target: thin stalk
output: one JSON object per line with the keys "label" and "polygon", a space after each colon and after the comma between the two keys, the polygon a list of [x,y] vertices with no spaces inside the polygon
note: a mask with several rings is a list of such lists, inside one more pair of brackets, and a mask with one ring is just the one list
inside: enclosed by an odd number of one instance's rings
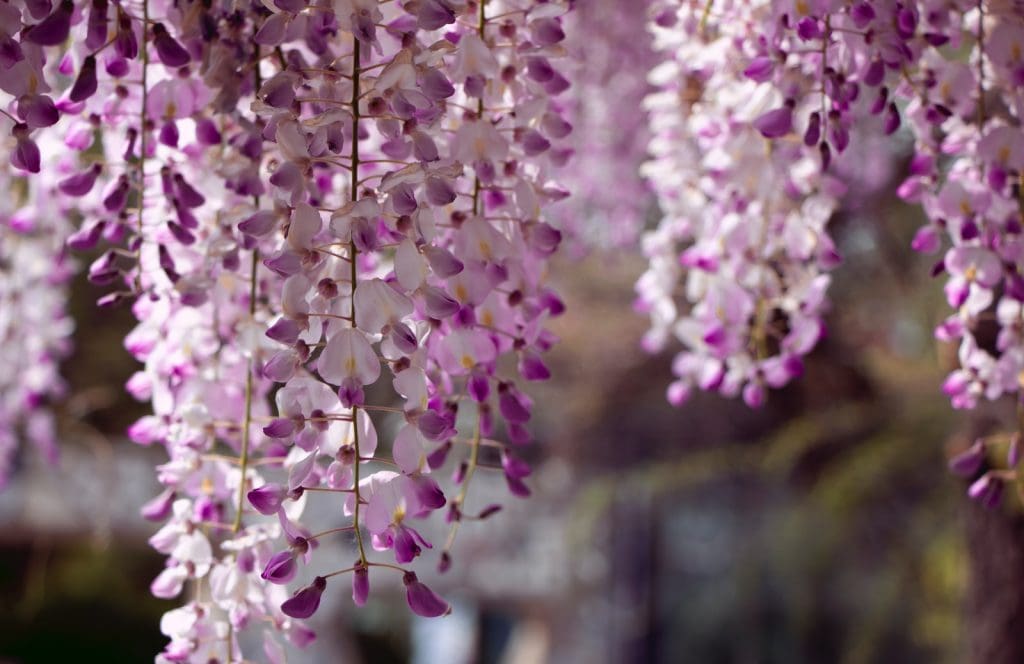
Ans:
{"label": "thin stalk", "polygon": [[[353,39],[352,97],[351,102],[353,116],[350,158],[350,197],[352,202],[356,201],[358,196],[360,155],[358,134],[359,130],[360,110],[361,45],[359,39]],[[360,449],[359,428],[357,418],[358,407],[353,406],[353,428],[354,450],[357,461],[353,467],[353,479],[355,499],[353,513],[353,527],[361,564],[366,565],[367,558],[359,523],[361,498],[359,493],[360,471],[358,460],[361,456]],[[354,294],[357,286],[358,274],[357,262],[358,252],[354,239],[350,241],[350,246],[351,322],[353,328],[357,327],[354,303]]]}

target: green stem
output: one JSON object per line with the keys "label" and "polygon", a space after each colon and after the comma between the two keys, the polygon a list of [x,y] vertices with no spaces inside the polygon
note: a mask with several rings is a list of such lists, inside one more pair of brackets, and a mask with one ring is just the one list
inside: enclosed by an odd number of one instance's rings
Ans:
{"label": "green stem", "polygon": [[[235,515],[231,531],[236,534],[241,528],[246,490],[246,479],[249,462],[250,432],[252,421],[252,405],[254,386],[253,359],[251,355],[247,362],[245,389],[245,403],[241,434],[242,438],[239,463],[240,469],[239,488]],[[254,320],[256,310],[257,292],[257,271],[259,259],[259,248],[253,247],[250,266],[250,279],[249,302],[248,310],[250,321]],[[255,66],[254,71],[254,93],[258,90],[261,84],[261,76],[259,63],[260,55],[260,50],[257,44],[254,51]],[[260,196],[254,196],[254,205],[258,209],[260,205]]]}
{"label": "green stem", "polygon": [[[353,71],[352,75],[353,87],[351,101],[353,115],[350,160],[351,177],[350,186],[350,198],[353,203],[358,199],[359,174],[359,141],[358,137],[360,116],[360,105],[361,47],[359,39],[353,39]],[[367,560],[362,535],[359,524],[361,497],[359,492],[360,472],[360,447],[358,413],[357,407],[353,405],[353,435],[355,456],[356,460],[353,467],[353,478],[355,499],[353,513],[353,528],[361,563],[366,564]],[[354,302],[354,296],[357,285],[358,275],[357,261],[358,251],[353,238],[350,242],[350,261],[351,321],[353,329],[357,326]]]}

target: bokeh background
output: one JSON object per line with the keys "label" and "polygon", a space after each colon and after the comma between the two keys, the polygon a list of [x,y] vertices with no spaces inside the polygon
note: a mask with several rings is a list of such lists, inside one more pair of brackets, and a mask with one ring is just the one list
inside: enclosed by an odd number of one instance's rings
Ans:
{"label": "bokeh background", "polygon": [[[607,191],[581,191],[565,215],[581,237],[552,274],[570,310],[553,324],[562,341],[550,357],[555,378],[531,391],[536,401],[533,498],[523,501],[508,497],[500,475],[478,474],[470,500],[480,506],[499,500],[506,508],[487,522],[462,528],[450,573],[423,577],[454,603],[454,615],[435,621],[416,620],[406,608],[398,579],[375,578],[371,605],[355,611],[344,592],[329,593],[314,620],[320,636],[310,650],[289,652],[293,662],[457,664],[462,663],[867,663],[1024,662],[1024,527],[1015,496],[993,513],[968,503],[964,483],[945,472],[948,457],[971,439],[1014,421],[1005,403],[967,415],[953,412],[938,386],[956,358],[953,350],[934,341],[930,330],[947,314],[939,283],[928,277],[933,260],[908,251],[919,214],[890,195],[904,172],[911,146],[897,142],[860,146],[850,201],[830,226],[845,261],[834,275],[827,337],[810,357],[805,378],[772,396],[758,412],[715,396],[699,395],[678,410],[665,402],[670,356],[647,356],[638,345],[647,321],[632,311],[633,285],[645,266],[616,223]],[[63,457],[57,470],[24,448],[10,486],[0,498],[0,662],[145,662],[164,646],[158,618],[175,604],[154,599],[147,590],[163,561],[145,542],[157,527],[138,516],[138,506],[158,492],[152,469],[164,452],[128,443],[122,432],[145,410],[126,396],[122,385],[137,367],[119,342],[133,325],[130,311],[97,311],[93,289],[81,279],[73,284],[74,352],[63,367],[71,389],[58,408]],[[584,59],[591,91],[625,85],[637,106],[645,84],[618,69],[644,65],[643,49]],[[601,135],[597,100],[581,97],[579,126],[623,158],[636,179],[646,137],[641,122],[625,134]],[[340,537],[322,556],[351,560],[351,543]],[[595,30],[636,30],[588,16]],[[650,204],[636,224],[654,225],[658,211]]]}

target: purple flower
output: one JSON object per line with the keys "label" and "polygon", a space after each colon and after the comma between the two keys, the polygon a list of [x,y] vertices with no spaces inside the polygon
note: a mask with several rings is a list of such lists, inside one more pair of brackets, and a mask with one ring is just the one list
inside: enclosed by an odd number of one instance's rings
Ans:
{"label": "purple flower", "polygon": [[451,610],[447,602],[418,580],[415,572],[406,572],[403,577],[403,582],[406,587],[406,598],[411,611],[420,616],[430,618],[447,615]]}
{"label": "purple flower", "polygon": [[152,27],[153,37],[153,43],[160,61],[166,66],[175,68],[184,66],[190,62],[191,57],[181,44],[172,37],[162,23],[157,23]]}
{"label": "purple flower", "polygon": [[86,57],[84,61],[77,77],[69,93],[69,99],[74,102],[80,102],[85,100],[92,96],[97,90],[98,86],[96,70],[96,61],[94,56],[91,55]]}
{"label": "purple flower", "polygon": [[274,584],[284,585],[293,579],[297,572],[297,566],[295,560],[295,554],[291,549],[276,553],[267,563],[260,577]]}
{"label": "purple flower", "polygon": [[280,508],[287,493],[286,487],[276,484],[266,484],[258,488],[250,490],[247,494],[248,501],[259,513],[266,515],[272,515],[277,513]]}
{"label": "purple flower", "polygon": [[360,561],[356,563],[352,579],[352,599],[356,606],[364,606],[368,599],[370,588],[368,574],[368,567]]}
{"label": "purple flower", "polygon": [[311,617],[319,607],[321,596],[326,588],[326,579],[318,575],[314,579],[312,584],[301,589],[281,605],[281,611],[286,615],[293,618],[304,619]]}
{"label": "purple flower", "polygon": [[753,125],[765,138],[777,138],[786,135],[792,131],[793,110],[789,104],[782,107],[766,112],[753,121]]}
{"label": "purple flower", "polygon": [[62,0],[57,9],[39,23],[29,29],[25,36],[27,41],[44,46],[55,46],[64,42],[69,35],[71,18],[74,10],[74,3],[70,0]]}

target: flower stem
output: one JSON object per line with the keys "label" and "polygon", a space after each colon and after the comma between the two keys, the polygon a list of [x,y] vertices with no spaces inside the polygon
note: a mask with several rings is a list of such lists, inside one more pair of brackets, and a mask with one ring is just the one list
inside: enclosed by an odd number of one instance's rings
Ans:
{"label": "flower stem", "polygon": [[[350,197],[353,204],[358,198],[359,176],[359,143],[361,52],[361,45],[359,39],[353,39],[352,85],[353,84],[351,101],[352,109],[352,128],[350,160]],[[353,406],[353,429],[354,450],[357,461],[353,466],[353,481],[355,498],[353,513],[353,529],[361,563],[366,564],[367,560],[362,535],[359,524],[361,497],[359,492],[360,472],[359,464],[360,450],[359,427],[357,417],[358,407]],[[353,328],[357,327],[354,298],[358,277],[357,259],[358,251],[354,239],[350,241],[350,257],[351,323]]]}

